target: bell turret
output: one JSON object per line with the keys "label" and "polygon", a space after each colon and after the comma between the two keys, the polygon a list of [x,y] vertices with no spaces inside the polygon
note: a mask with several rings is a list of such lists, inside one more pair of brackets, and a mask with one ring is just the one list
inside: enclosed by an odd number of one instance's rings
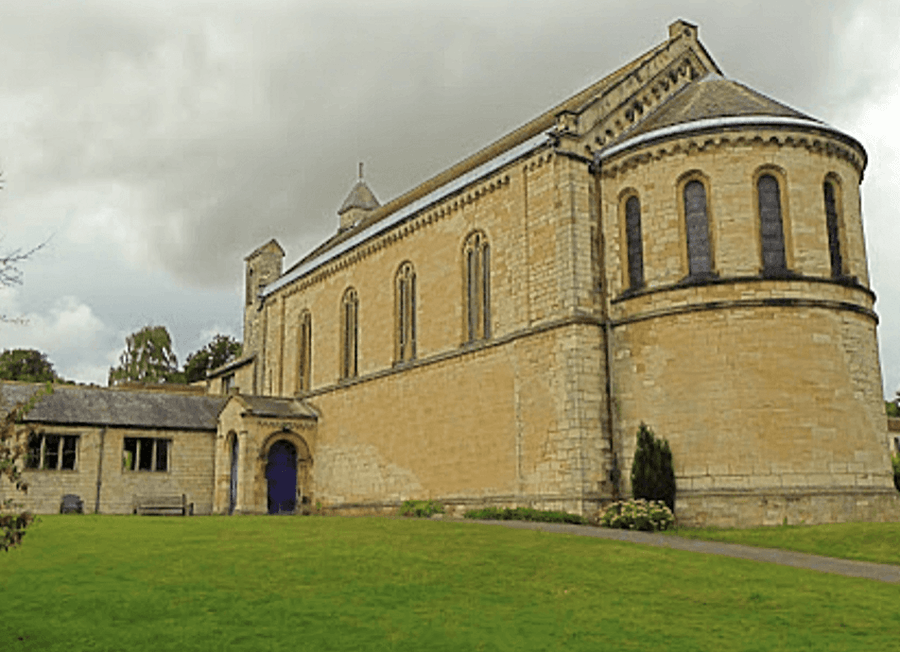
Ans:
{"label": "bell turret", "polygon": [[363,179],[363,164],[359,163],[359,177],[338,212],[340,220],[339,230],[343,231],[357,224],[367,215],[379,207],[380,203]]}

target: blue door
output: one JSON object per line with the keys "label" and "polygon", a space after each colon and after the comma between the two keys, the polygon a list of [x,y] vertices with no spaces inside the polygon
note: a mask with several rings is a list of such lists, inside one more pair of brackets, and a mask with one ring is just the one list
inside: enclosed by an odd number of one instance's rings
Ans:
{"label": "blue door", "polygon": [[297,454],[295,446],[289,442],[280,440],[273,444],[269,451],[266,469],[266,476],[268,488],[268,513],[272,514],[287,513],[292,513],[296,506],[297,476]]}

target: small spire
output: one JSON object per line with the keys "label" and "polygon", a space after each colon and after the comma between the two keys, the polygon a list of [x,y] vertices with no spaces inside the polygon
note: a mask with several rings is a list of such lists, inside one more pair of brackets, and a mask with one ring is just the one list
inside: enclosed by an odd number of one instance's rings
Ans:
{"label": "small spire", "polygon": [[363,163],[361,160],[358,165],[359,166],[359,170],[358,174],[359,176],[359,180],[363,180]]}

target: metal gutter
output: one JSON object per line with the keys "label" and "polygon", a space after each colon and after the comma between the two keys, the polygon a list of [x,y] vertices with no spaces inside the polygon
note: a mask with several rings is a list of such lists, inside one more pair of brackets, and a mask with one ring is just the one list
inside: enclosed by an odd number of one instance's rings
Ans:
{"label": "metal gutter", "polygon": [[854,143],[864,152],[862,145],[855,139],[825,123],[810,119],[805,119],[782,116],[727,116],[716,118],[706,118],[678,124],[665,127],[635,136],[599,152],[595,156],[595,163],[603,161],[621,152],[652,141],[683,135],[692,132],[746,126],[768,126],[812,128],[829,132]]}

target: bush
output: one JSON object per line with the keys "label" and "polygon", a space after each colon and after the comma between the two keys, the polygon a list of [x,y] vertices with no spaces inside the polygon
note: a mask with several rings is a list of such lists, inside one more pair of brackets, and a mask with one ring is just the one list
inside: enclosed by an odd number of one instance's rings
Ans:
{"label": "bush", "polygon": [[637,443],[631,473],[632,496],[636,499],[644,499],[648,501],[661,501],[674,513],[676,487],[674,470],[671,451],[666,440],[656,438],[652,430],[642,422],[637,433]]}
{"label": "bush", "polygon": [[521,507],[515,508],[507,508],[489,507],[484,509],[470,510],[464,513],[465,518],[480,520],[517,520],[539,522],[566,523],[585,525],[589,523],[588,519],[578,515],[560,511],[547,511]]}
{"label": "bush", "polygon": [[438,513],[444,513],[444,508],[442,504],[438,502],[430,500],[407,500],[402,505],[400,509],[400,515],[412,517],[427,518]]}
{"label": "bush", "polygon": [[619,501],[612,504],[600,512],[598,520],[602,526],[613,528],[647,531],[659,531],[666,530],[674,524],[674,515],[663,501],[649,501],[642,499]]}
{"label": "bush", "polygon": [[900,491],[900,455],[892,455],[892,462],[894,478],[894,484],[898,491]]}

